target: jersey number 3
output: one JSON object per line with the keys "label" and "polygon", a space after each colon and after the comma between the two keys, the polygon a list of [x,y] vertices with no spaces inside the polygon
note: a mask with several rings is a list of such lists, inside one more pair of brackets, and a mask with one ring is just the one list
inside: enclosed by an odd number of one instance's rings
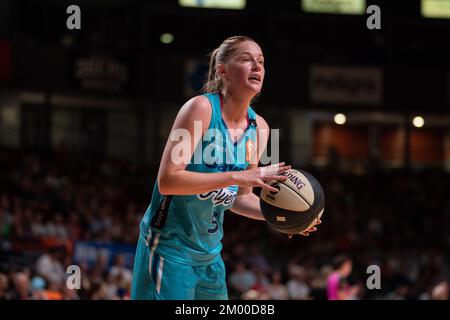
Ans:
{"label": "jersey number 3", "polygon": [[212,215],[212,219],[211,222],[214,226],[213,227],[208,229],[208,233],[215,233],[218,229],[218,223],[217,219],[219,218],[219,213],[216,211],[214,211]]}

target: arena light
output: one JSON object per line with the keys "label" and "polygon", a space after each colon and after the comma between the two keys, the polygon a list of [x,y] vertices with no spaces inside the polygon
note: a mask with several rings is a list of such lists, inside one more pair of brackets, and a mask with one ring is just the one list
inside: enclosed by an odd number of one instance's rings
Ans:
{"label": "arena light", "polygon": [[340,113],[339,113],[334,116],[334,122],[339,125],[342,125],[346,123],[346,116],[344,114]]}
{"label": "arena light", "polygon": [[173,34],[169,33],[162,33],[160,37],[160,41],[164,44],[169,44],[173,42],[174,41],[174,37]]}
{"label": "arena light", "polygon": [[449,19],[450,17],[450,0],[421,0],[421,15],[426,18],[445,18]]}
{"label": "arena light", "polygon": [[414,117],[412,122],[415,127],[419,128],[423,127],[425,122],[423,117],[419,116],[415,116],[417,117]]}
{"label": "arena light", "polygon": [[366,12],[366,0],[302,0],[301,4],[303,12],[316,13],[337,14],[360,15],[364,15]]}
{"label": "arena light", "polygon": [[216,9],[230,9],[241,10],[245,8],[246,4],[246,0],[179,0],[179,5],[183,7],[207,8]]}

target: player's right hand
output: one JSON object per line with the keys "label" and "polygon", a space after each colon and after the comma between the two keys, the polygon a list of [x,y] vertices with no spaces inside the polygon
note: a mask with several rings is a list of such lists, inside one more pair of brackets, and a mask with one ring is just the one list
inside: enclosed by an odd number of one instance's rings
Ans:
{"label": "player's right hand", "polygon": [[284,181],[288,178],[285,176],[280,174],[290,169],[292,167],[289,165],[285,165],[285,161],[280,163],[271,165],[263,167],[258,167],[251,169],[242,171],[234,172],[232,176],[235,184],[241,187],[260,187],[269,191],[278,192],[279,190],[265,183],[272,180]]}

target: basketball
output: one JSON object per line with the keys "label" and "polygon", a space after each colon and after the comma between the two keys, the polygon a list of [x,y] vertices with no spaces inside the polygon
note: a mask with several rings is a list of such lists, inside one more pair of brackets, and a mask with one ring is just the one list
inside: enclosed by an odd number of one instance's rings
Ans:
{"label": "basketball", "polygon": [[288,178],[286,181],[271,181],[267,183],[280,191],[272,192],[263,189],[260,196],[261,211],[266,220],[272,227],[281,232],[289,234],[299,234],[313,226],[317,220],[321,218],[324,210],[325,201],[323,189],[317,179],[307,172],[299,170],[291,169],[281,173]]}

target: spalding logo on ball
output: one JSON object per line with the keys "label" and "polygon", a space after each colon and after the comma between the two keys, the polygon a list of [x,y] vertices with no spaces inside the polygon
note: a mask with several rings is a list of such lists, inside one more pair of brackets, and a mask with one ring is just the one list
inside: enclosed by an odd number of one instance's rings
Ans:
{"label": "spalding logo on ball", "polygon": [[267,183],[280,191],[277,192],[262,190],[260,198],[261,211],[267,222],[277,230],[284,233],[291,234],[299,234],[313,226],[318,218],[322,216],[324,210],[325,200],[323,190],[319,182],[310,174],[305,171],[290,169],[281,174],[287,177],[287,181],[272,181]]}

